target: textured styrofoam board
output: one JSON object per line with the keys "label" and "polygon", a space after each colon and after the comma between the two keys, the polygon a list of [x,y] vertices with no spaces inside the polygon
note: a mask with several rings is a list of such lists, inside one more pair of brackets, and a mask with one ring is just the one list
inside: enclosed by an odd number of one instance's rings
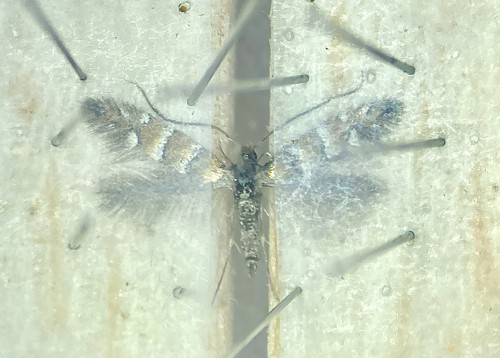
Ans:
{"label": "textured styrofoam board", "polygon": [[[187,108],[184,98],[165,98],[157,89],[163,86],[195,82],[203,72],[228,24],[228,2],[195,2],[187,14],[179,13],[178,3],[151,1],[104,2],[87,0],[78,2],[43,1],[43,8],[89,79],[82,83],[47,35],[39,27],[19,2],[7,1],[0,5],[3,57],[0,78],[2,125],[0,130],[1,142],[0,199],[1,273],[0,346],[4,356],[79,357],[117,356],[127,357],[146,356],[206,356],[207,346],[215,344],[210,302],[215,278],[216,241],[210,239],[210,190],[194,193],[189,211],[184,210],[188,204],[179,199],[173,211],[150,229],[119,216],[108,216],[98,208],[99,199],[96,193],[101,175],[114,170],[101,142],[83,125],[77,125],[59,148],[51,147],[50,140],[63,126],[74,121],[81,121],[80,104],[86,97],[108,96],[146,108],[138,91],[124,80],[139,81],[162,111],[173,118],[210,123],[214,113],[212,97],[204,95],[196,107]],[[79,250],[69,251],[66,244],[87,214],[95,223]],[[205,131],[191,131],[191,135],[209,147],[211,139]],[[177,285],[187,289],[182,299],[173,298],[172,291]],[[224,108],[219,104],[215,112],[219,114]]]}
{"label": "textured styrofoam board", "polygon": [[[406,107],[402,122],[386,140],[395,142],[426,139],[444,136],[448,142],[444,148],[386,154],[351,163],[351,172],[371,175],[386,186],[387,192],[373,204],[364,208],[355,219],[343,224],[325,221],[316,230],[301,214],[300,207],[277,207],[280,288],[283,295],[296,285],[301,285],[305,291],[281,316],[280,326],[274,328],[269,350],[284,357],[327,357],[475,356],[490,357],[500,354],[500,314],[498,220],[498,93],[499,70],[496,58],[498,27],[494,18],[499,8],[493,1],[476,4],[438,4],[432,1],[401,3],[347,1],[335,2],[290,2],[274,1],[272,6],[271,71],[274,76],[308,73],[311,81],[301,88],[273,90],[271,104],[272,119],[276,125],[330,96],[354,88],[369,69],[376,76],[374,83],[366,83],[358,93],[312,114],[288,130],[278,131],[275,136],[275,151],[295,135],[321,123],[322,119],[332,116],[344,107],[383,97],[394,97],[402,100]],[[388,65],[379,62],[333,36],[324,22],[311,9],[312,5],[327,19],[332,18],[366,40],[416,67],[416,75],[409,76]],[[337,261],[390,240],[407,229],[413,230],[417,236],[413,244],[400,246],[342,278],[331,279],[327,276]],[[277,200],[284,194],[276,189]]]}
{"label": "textured styrofoam board", "polygon": [[[392,155],[375,166],[395,168],[390,172],[377,172],[391,190],[384,203],[370,209],[372,214],[343,235],[363,238],[357,247],[345,246],[341,252],[327,240],[323,243],[291,235],[280,243],[301,245],[297,250],[281,249],[282,260],[294,263],[300,272],[288,275],[290,284],[303,283],[305,290],[301,315],[290,309],[282,323],[283,329],[295,329],[296,337],[284,335],[283,347],[288,356],[319,353],[330,354],[339,343],[348,347],[336,349],[345,355],[370,353],[366,345],[373,344],[380,354],[435,353],[441,347],[451,354],[494,354],[498,304],[494,283],[498,275],[498,245],[492,240],[499,229],[493,226],[498,205],[494,168],[496,162],[494,111],[498,106],[494,96],[494,84],[498,82],[498,70],[490,60],[495,49],[492,33],[494,7],[440,9],[437,5],[401,4],[375,6],[346,1],[337,6],[342,19],[352,29],[363,29],[370,22],[372,27],[358,33],[402,58],[418,60],[416,77],[409,78],[335,41],[327,67],[313,55],[315,47],[307,47],[308,41],[321,42],[313,25],[302,32],[298,18],[308,3],[294,4],[294,10],[276,2],[273,17],[278,45],[285,45],[290,37],[300,41],[289,45],[291,57],[281,58],[273,65],[275,75],[311,73],[310,85],[283,96],[284,108],[273,101],[275,121],[301,110],[336,91],[341,91],[359,79],[361,69],[374,68],[378,81],[363,89],[367,97],[397,92],[407,103],[406,123],[415,123],[414,127],[401,126],[393,134],[393,140],[446,134],[449,145],[438,154],[429,153]],[[187,280],[165,275],[166,260],[183,256],[171,253],[187,249],[196,262],[188,268],[213,267],[213,262],[200,263],[205,251],[200,245],[214,243],[203,235],[192,250],[183,242],[172,250],[159,232],[152,244],[141,240],[127,241],[136,226],[106,218],[93,229],[85,257],[66,256],[65,245],[82,215],[82,209],[95,210],[97,199],[93,194],[96,160],[101,153],[89,148],[101,145],[81,127],[74,131],[62,149],[51,148],[48,141],[67,121],[78,117],[78,102],[89,95],[108,95],[142,104],[141,99],[116,73],[152,89],[165,77],[167,81],[196,80],[211,56],[203,48],[209,49],[208,30],[192,35],[194,25],[168,4],[117,4],[109,11],[90,1],[64,7],[44,3],[44,9],[67,29],[60,32],[90,78],[82,85],[58,52],[25,14],[20,16],[18,5],[8,2],[2,7],[2,43],[7,53],[2,74],[2,111],[6,124],[2,129],[2,188],[1,192],[2,282],[5,301],[1,323],[4,352],[21,355],[65,355],[69,351],[86,355],[152,353],[164,354],[168,346],[172,355],[203,355],[201,331],[196,310],[189,317],[197,292],[184,305],[170,302],[170,288],[160,282],[172,277],[176,286]],[[324,271],[312,263],[319,252],[326,267],[332,255],[339,258],[395,236],[411,224],[419,239],[428,238],[418,252],[400,248],[347,277],[341,292],[332,301],[336,282],[326,282]],[[365,311],[360,311],[362,320],[352,318],[354,310],[377,309],[366,302],[381,303],[381,290],[388,281],[392,291],[379,316],[369,317]],[[140,275],[143,287],[120,291],[123,271]],[[373,335],[390,313],[395,320],[381,327],[393,333],[388,341]],[[132,301],[143,306],[128,310],[141,321],[135,325],[120,308]],[[428,177],[444,180],[436,170],[444,169],[446,184],[429,185]],[[303,327],[297,324],[317,321],[326,329],[317,336],[318,325]],[[191,118],[179,104],[170,114]],[[209,21],[208,10],[196,12],[197,21]],[[210,107],[194,113],[210,120]],[[180,315],[170,320],[162,320],[161,311]],[[148,296],[158,281],[159,299]],[[419,271],[406,271],[400,266],[406,262]],[[290,24],[280,27],[280,18],[289,17]],[[157,308],[165,296],[169,308]],[[349,332],[337,327],[342,318]],[[477,51],[468,45],[477,43],[483,46]],[[294,36],[277,30],[294,29]],[[221,11],[211,9],[224,18],[224,4]],[[391,213],[405,207],[404,215]],[[384,273],[388,266],[396,276]],[[134,20],[143,25],[134,29]],[[287,69],[278,72],[280,63]],[[170,43],[174,34],[180,39]],[[344,315],[336,320],[331,314]],[[341,70],[351,65],[351,72]],[[324,87],[317,80],[326,79]],[[424,304],[431,301],[430,311]],[[224,31],[215,26],[211,31]]]}

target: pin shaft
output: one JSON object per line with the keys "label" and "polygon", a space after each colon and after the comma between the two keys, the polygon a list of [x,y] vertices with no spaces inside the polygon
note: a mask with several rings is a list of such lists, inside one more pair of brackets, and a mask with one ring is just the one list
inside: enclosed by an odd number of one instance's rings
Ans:
{"label": "pin shaft", "polygon": [[334,33],[345,41],[367,52],[367,53],[381,61],[385,62],[391,65],[409,75],[415,75],[415,67],[403,62],[370,44],[366,41],[355,35],[338,24],[333,20],[328,18],[318,9],[316,5],[312,5],[312,7],[315,17],[320,18],[327,24]]}
{"label": "pin shaft", "polygon": [[299,295],[302,293],[302,288],[297,286],[292,292],[288,295],[276,306],[270,311],[262,321],[245,339],[235,346],[227,356],[229,358],[233,358],[267,326],[271,321],[273,319],[287,306]]}
{"label": "pin shaft", "polygon": [[377,257],[394,248],[400,245],[410,241],[414,239],[415,235],[413,231],[407,231],[402,234],[391,240],[375,248],[364,251],[354,255],[348,258],[335,263],[335,267],[333,271],[328,276],[333,277],[341,276],[345,274],[350,273],[354,271],[364,262]]}
{"label": "pin shaft", "polygon": [[257,11],[262,0],[254,0],[248,2],[242,12],[233,30],[225,41],[215,58],[209,66],[187,100],[187,105],[194,106],[224,59],[231,48],[239,37],[243,28]]}
{"label": "pin shaft", "polygon": [[385,152],[394,151],[399,151],[420,149],[433,148],[438,147],[442,147],[446,144],[446,140],[443,138],[434,138],[431,139],[406,143],[397,144],[393,144],[377,143],[370,145],[362,146],[360,151],[363,153]]}
{"label": "pin shaft", "polygon": [[42,29],[48,33],[51,37],[79,77],[80,80],[85,81],[87,78],[87,76],[76,62],[65,45],[60,37],[57,32],[49,21],[46,15],[41,8],[36,0],[25,0],[25,5],[31,13]]}

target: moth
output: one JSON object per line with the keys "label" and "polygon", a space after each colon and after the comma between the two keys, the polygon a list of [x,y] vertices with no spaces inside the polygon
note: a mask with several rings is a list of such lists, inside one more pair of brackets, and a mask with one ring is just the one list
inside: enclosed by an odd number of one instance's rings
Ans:
{"label": "moth", "polygon": [[[151,110],[144,110],[127,103],[108,98],[87,98],[81,106],[85,120],[94,133],[102,137],[111,151],[117,154],[123,164],[131,161],[143,163],[138,170],[119,173],[104,178],[99,189],[103,208],[150,219],[165,212],[175,201],[175,195],[188,193],[210,185],[215,190],[224,188],[232,191],[235,210],[241,235],[241,249],[249,274],[253,275],[264,253],[260,232],[260,219],[262,212],[262,198],[267,188],[278,188],[285,193],[283,205],[294,205],[310,201],[316,211],[320,210],[332,217],[341,215],[361,202],[368,200],[381,190],[381,186],[368,176],[339,174],[334,171],[338,163],[350,155],[350,142],[355,137],[357,141],[377,142],[400,122],[404,104],[397,99],[389,98],[372,101],[335,115],[296,139],[284,144],[276,150],[276,154],[263,163],[257,152],[258,146],[242,145],[238,162],[232,163],[224,154],[222,159],[181,131],[182,124],[164,117],[151,103],[144,92],[139,86]],[[334,96],[285,122],[276,130],[286,130],[287,125],[316,109],[346,94]],[[223,132],[219,127],[210,127]]]}

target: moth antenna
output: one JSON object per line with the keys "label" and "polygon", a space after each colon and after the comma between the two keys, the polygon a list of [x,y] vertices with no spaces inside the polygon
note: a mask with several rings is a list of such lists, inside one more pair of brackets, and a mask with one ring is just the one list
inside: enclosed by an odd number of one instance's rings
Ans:
{"label": "moth antenna", "polygon": [[36,0],[25,0],[24,3],[25,7],[29,10],[36,21],[43,30],[48,33],[57,46],[78,76],[80,80],[84,81],[87,79],[87,75],[83,71],[72,56],[59,35],[48,19],[46,15]]}
{"label": "moth antenna", "polygon": [[230,163],[232,165],[235,163],[232,163],[231,159],[226,155],[222,147],[221,142],[219,142],[219,149],[223,156],[224,160],[226,160],[226,164],[227,162]]}
{"label": "moth antenna", "polygon": [[145,91],[138,83],[128,80],[126,80],[127,82],[135,85],[139,90],[143,96],[151,110],[162,119],[167,122],[178,125],[190,126],[201,127],[208,127],[221,133],[227,138],[232,141],[233,141],[229,134],[219,127],[215,125],[198,122],[186,122],[174,120],[166,117],[154,106],[147,95]]}
{"label": "moth antenna", "polygon": [[365,51],[370,55],[383,62],[387,63],[409,75],[415,75],[415,67],[402,61],[397,59],[394,57],[375,47],[359,37],[358,37],[340,25],[332,19],[327,17],[319,10],[315,4],[311,5],[315,15],[323,20],[322,21],[328,24],[333,32],[347,42]]}
{"label": "moth antenna", "polygon": [[282,129],[286,126],[298,119],[326,105],[332,101],[341,98],[346,97],[360,90],[364,83],[363,72],[362,74],[361,80],[358,86],[351,90],[332,96],[308,109],[290,118],[283,123],[276,127],[267,134],[260,142],[257,146],[261,145],[275,132]]}
{"label": "moth antenna", "polygon": [[258,10],[261,3],[263,3],[263,0],[252,0],[247,2],[246,6],[242,11],[231,33],[229,34],[221,48],[212,62],[207,69],[187,100],[187,104],[190,106],[194,106],[224,59],[231,48],[239,37],[244,27]]}
{"label": "moth antenna", "polygon": [[229,358],[233,358],[255,338],[265,327],[269,325],[272,320],[285,308],[299,295],[302,293],[302,288],[298,286],[272,309],[255,329],[243,340],[235,346],[227,356]]}

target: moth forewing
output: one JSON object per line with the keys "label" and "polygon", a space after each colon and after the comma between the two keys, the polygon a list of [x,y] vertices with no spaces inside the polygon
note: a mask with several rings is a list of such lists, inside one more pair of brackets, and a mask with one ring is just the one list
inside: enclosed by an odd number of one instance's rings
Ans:
{"label": "moth forewing", "polygon": [[175,198],[209,189],[210,169],[210,156],[209,151],[172,125],[163,121],[155,115],[127,103],[116,101],[111,98],[87,98],[82,105],[82,110],[85,121],[94,133],[102,138],[113,158],[107,170],[103,172],[99,187],[103,207],[109,211],[128,212],[132,217],[152,223],[160,216],[182,206]]}

